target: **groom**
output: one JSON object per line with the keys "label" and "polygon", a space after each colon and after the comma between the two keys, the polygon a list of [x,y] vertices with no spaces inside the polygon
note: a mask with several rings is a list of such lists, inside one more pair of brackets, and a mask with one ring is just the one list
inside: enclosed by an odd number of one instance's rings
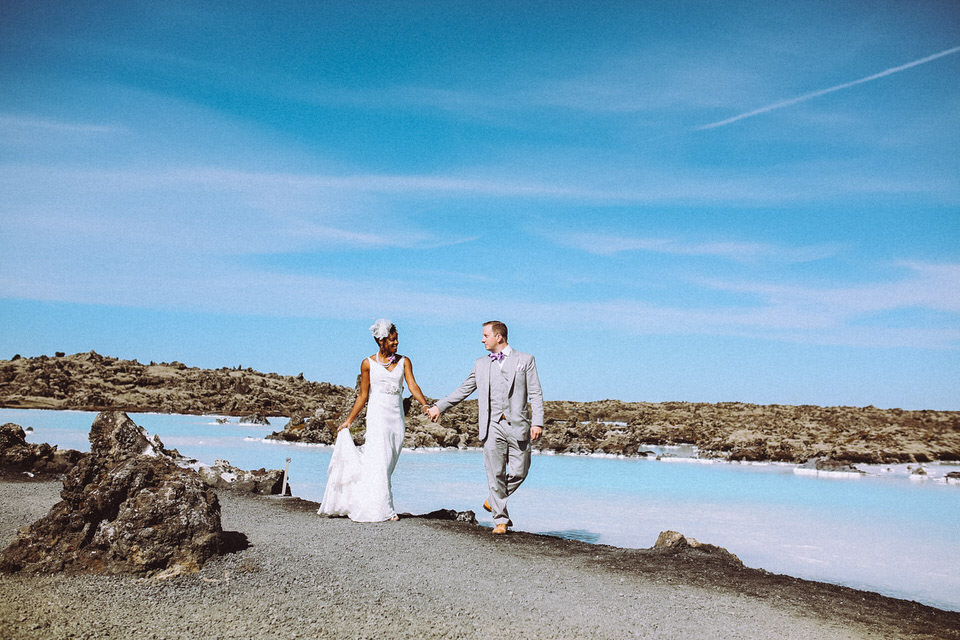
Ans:
{"label": "groom", "polygon": [[[479,420],[479,438],[483,444],[483,453],[489,488],[489,495],[483,506],[494,515],[494,534],[506,534],[508,526],[512,526],[507,509],[507,499],[523,482],[529,470],[531,459],[531,442],[541,437],[544,419],[542,394],[534,356],[511,349],[507,341],[508,331],[506,325],[498,321],[490,321],[483,324],[482,341],[489,354],[476,360],[472,371],[459,388],[426,410],[432,421],[438,422],[440,413],[464,400],[474,391],[478,390]],[[527,408],[528,399],[532,409],[532,420]]]}

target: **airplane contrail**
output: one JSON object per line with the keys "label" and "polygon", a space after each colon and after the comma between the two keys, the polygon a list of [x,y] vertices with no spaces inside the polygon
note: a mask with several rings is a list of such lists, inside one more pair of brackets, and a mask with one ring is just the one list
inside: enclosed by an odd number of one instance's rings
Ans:
{"label": "airplane contrail", "polygon": [[809,100],[817,97],[878,79],[917,66],[924,64],[945,56],[960,52],[960,45],[905,64],[885,70],[863,78],[806,94],[790,99],[778,102],[744,113],[719,121],[698,127],[694,130],[705,130],[724,126],[751,117]]}

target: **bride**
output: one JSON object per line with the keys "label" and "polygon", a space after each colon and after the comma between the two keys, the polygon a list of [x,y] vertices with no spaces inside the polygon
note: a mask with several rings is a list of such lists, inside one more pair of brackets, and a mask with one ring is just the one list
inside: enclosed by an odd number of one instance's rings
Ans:
{"label": "bride", "polygon": [[[393,507],[391,477],[403,444],[405,427],[402,400],[403,383],[405,379],[413,397],[425,407],[428,403],[415,380],[410,359],[397,354],[398,334],[396,328],[389,320],[379,319],[369,328],[379,347],[378,352],[362,361],[360,390],[350,413],[345,421],[339,425],[337,438],[328,471],[327,485],[318,514],[329,516],[347,516],[356,522],[376,522],[399,519]],[[354,445],[349,429],[365,405],[367,405],[365,444],[358,448]]]}

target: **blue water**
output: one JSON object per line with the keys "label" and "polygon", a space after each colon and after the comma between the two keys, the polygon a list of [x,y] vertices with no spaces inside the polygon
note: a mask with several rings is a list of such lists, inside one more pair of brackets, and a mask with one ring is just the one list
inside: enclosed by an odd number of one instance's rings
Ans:
{"label": "blue water", "polygon": [[[624,547],[651,547],[660,531],[670,529],[732,551],[749,566],[799,577],[847,585],[960,611],[960,487],[936,481],[913,482],[905,473],[842,479],[797,475],[790,465],[746,465],[570,456],[536,455],[528,481],[510,500],[511,516],[517,529]],[[278,417],[270,427],[232,424],[218,425],[214,416],[130,414],[135,421],[170,447],[208,464],[222,458],[241,468],[283,468],[288,457],[293,494],[317,501],[322,496],[331,447],[279,444],[261,439],[286,423]],[[399,512],[423,513],[440,508],[476,511],[481,523],[492,524],[480,506],[486,494],[482,457],[478,451],[404,451],[393,478],[395,505]],[[27,439],[88,451],[87,434],[95,413],[0,409],[0,420],[35,428]]]}

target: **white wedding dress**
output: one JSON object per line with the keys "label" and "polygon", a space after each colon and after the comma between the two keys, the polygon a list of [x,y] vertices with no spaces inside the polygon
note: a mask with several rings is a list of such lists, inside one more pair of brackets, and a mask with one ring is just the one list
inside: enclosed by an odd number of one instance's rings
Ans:
{"label": "white wedding dress", "polygon": [[390,372],[372,356],[370,360],[370,385],[367,408],[365,445],[356,448],[348,429],[341,430],[338,434],[328,469],[328,480],[318,515],[347,516],[356,522],[378,522],[388,520],[396,516],[393,504],[391,478],[403,444],[405,427],[402,402],[404,364],[402,356]]}

